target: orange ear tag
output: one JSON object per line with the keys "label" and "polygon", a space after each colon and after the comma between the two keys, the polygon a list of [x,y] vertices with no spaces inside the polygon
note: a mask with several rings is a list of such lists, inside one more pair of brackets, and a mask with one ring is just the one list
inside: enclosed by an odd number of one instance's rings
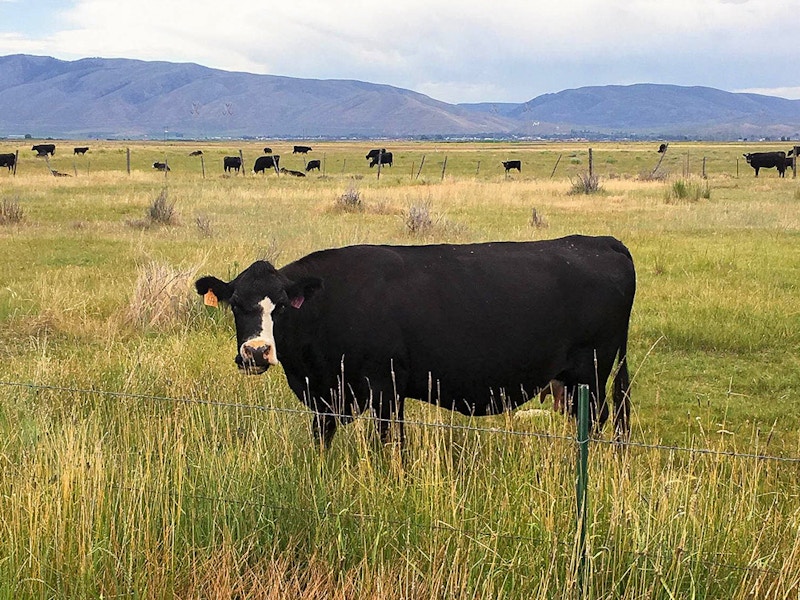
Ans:
{"label": "orange ear tag", "polygon": [[207,306],[218,307],[218,300],[216,296],[210,288],[204,295],[204,304]]}

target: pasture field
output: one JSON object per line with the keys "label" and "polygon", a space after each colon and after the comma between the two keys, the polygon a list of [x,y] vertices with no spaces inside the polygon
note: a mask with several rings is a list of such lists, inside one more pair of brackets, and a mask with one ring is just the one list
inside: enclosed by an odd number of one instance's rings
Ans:
{"label": "pasture field", "polygon": [[[26,142],[0,140],[0,152],[21,151],[17,174],[0,173],[0,598],[576,598],[574,423],[534,403],[513,414],[471,420],[418,402],[407,402],[407,452],[376,446],[367,417],[339,430],[331,450],[323,455],[310,442],[310,415],[291,394],[278,367],[262,377],[242,377],[234,367],[234,326],[228,310],[206,308],[190,288],[196,275],[234,276],[258,257],[282,265],[317,249],[357,243],[425,243],[544,239],[575,233],[615,235],[631,249],[639,279],[629,341],[634,443],[623,453],[609,446],[610,428],[591,447],[586,598],[800,598],[800,180],[765,169],[757,180],[741,153],[790,147],[779,143],[671,143],[656,177],[650,177],[660,158],[654,143],[577,143],[311,142],[311,155],[291,155],[292,142],[60,142],[48,166],[70,177],[54,177]],[[271,146],[286,168],[302,171],[305,159],[323,159],[323,172],[300,178],[248,172],[264,145]],[[591,195],[570,193],[587,168],[589,146],[602,190]],[[363,155],[374,146],[394,153],[394,166],[371,170]],[[225,176],[221,159],[242,149],[247,173]],[[523,170],[505,175],[499,161],[520,158]],[[165,158],[172,169],[167,175],[150,167]],[[91,146],[85,157],[72,157],[72,146]],[[202,148],[205,178],[198,158],[187,154]]]}

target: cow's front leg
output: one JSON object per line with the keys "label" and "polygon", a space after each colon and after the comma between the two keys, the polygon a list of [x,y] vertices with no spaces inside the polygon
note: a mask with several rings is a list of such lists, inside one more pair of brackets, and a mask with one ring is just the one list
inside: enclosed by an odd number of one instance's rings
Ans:
{"label": "cow's front leg", "polygon": [[394,392],[384,393],[380,394],[377,405],[375,408],[376,418],[376,428],[380,437],[381,442],[386,445],[393,443],[398,443],[401,448],[404,446],[405,439],[404,432],[404,402],[402,398],[395,396]]}
{"label": "cow's front leg", "polygon": [[322,414],[316,413],[312,419],[312,431],[314,440],[317,445],[324,449],[329,448],[331,444],[338,425],[336,417],[331,414]]}

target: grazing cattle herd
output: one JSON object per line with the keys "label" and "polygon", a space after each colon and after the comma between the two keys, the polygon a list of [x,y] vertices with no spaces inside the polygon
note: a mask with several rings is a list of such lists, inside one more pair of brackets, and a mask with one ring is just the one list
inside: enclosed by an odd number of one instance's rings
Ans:
{"label": "grazing cattle herd", "polygon": [[269,156],[259,156],[255,161],[253,169],[254,173],[260,173],[270,169],[274,170],[277,172],[279,168],[280,155],[271,155]]}
{"label": "grazing cattle herd", "polygon": [[224,171],[227,172],[234,170],[238,173],[242,165],[242,159],[237,156],[224,156],[223,163]]}
{"label": "grazing cattle herd", "polygon": [[[776,168],[779,177],[785,177],[785,172],[794,168],[795,163],[794,148],[787,152],[777,151],[744,153],[743,157],[754,170],[756,178],[762,168]],[[265,173],[269,168],[276,172],[297,176],[306,176],[301,170],[281,168],[279,164],[280,155],[274,155],[272,147],[263,147],[264,156],[259,156],[254,162],[253,173]],[[385,148],[371,148],[365,156],[370,168],[384,165],[393,166],[395,157],[393,153]],[[241,156],[224,156],[223,161],[223,170],[225,174],[245,172]],[[55,143],[40,143],[32,146],[31,150],[39,157],[51,157],[55,155],[56,147]],[[17,154],[3,152],[0,156],[0,166],[16,172],[15,168],[18,164]],[[303,159],[305,173],[313,171],[324,172],[324,161],[320,159],[307,160]],[[510,159],[500,161],[506,175],[513,170],[521,173],[521,159]],[[312,147],[304,145],[293,145],[292,154],[307,154],[312,151]],[[73,147],[73,156],[83,156],[90,150],[89,146]],[[162,171],[171,171],[170,167],[165,162],[157,161],[152,164],[154,169]],[[656,151],[662,155],[666,153],[669,143],[661,143]],[[203,150],[198,149],[188,153],[190,157],[203,156]],[[205,166],[202,173],[205,175]],[[50,169],[51,174],[56,172]]]}
{"label": "grazing cattle herd", "polygon": [[37,156],[44,156],[48,155],[53,156],[55,153],[55,144],[49,143],[47,144],[40,144],[32,146],[32,151],[37,152]]}
{"label": "grazing cattle herd", "polygon": [[0,155],[0,167],[7,167],[9,171],[13,169],[16,163],[16,154],[12,153],[4,153]]}
{"label": "grazing cattle herd", "polygon": [[279,269],[258,260],[229,282],[208,275],[195,281],[197,293],[227,303],[232,309],[236,331],[235,364],[246,374],[261,374],[280,362],[292,392],[313,411],[312,428],[317,443],[328,447],[338,426],[365,412],[374,412],[381,440],[403,442],[404,399],[418,399],[471,416],[493,415],[517,407],[548,388],[562,405],[580,382],[590,386],[590,413],[598,432],[610,416],[605,397],[606,381],[613,378],[614,427],[618,440],[629,436],[629,375],[626,361],[629,324],[636,286],[634,263],[628,249],[614,237],[571,236],[553,240],[419,246],[363,245],[317,251]]}
{"label": "grazing cattle herd", "polygon": [[371,161],[369,165],[371,168],[377,165],[381,165],[385,164],[389,166],[393,166],[393,156],[392,152],[382,151],[377,154],[371,157]]}
{"label": "grazing cattle herd", "polygon": [[787,166],[791,168],[792,164],[792,159],[787,157],[786,153],[781,150],[776,152],[767,152],[747,153],[743,154],[746,160],[755,170],[755,177],[758,177],[760,168],[776,168],[780,177],[784,177]]}

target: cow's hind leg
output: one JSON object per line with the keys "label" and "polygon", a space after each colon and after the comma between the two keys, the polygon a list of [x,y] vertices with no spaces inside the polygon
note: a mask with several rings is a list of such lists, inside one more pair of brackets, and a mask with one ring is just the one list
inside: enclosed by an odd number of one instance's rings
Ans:
{"label": "cow's hind leg", "polygon": [[573,367],[566,372],[564,382],[573,400],[570,413],[576,418],[578,414],[578,387],[581,383],[589,386],[589,401],[590,421],[593,426],[593,432],[598,435],[609,417],[609,409],[606,397],[605,388],[611,369],[611,365],[605,358],[606,353],[601,350],[596,352],[594,349],[582,348],[573,355]]}

